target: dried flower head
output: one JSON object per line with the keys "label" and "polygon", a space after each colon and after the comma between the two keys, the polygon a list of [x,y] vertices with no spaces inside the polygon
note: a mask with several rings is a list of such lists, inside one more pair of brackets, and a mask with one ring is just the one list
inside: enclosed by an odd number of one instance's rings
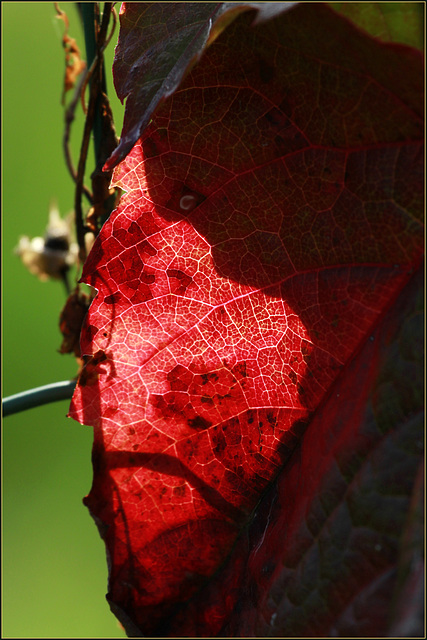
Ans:
{"label": "dried flower head", "polygon": [[78,245],[72,241],[72,216],[62,219],[55,204],[50,207],[49,220],[44,238],[38,237],[31,239],[27,236],[23,236],[19,239],[19,243],[14,252],[20,257],[23,263],[29,271],[43,281],[50,278],[63,279],[65,274],[72,265],[76,263],[78,255]]}

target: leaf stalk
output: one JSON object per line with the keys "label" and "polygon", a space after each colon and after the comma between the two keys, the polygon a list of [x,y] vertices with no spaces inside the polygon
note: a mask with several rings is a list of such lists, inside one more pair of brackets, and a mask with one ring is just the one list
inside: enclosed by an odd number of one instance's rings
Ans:
{"label": "leaf stalk", "polygon": [[31,389],[3,398],[2,403],[3,417],[5,417],[19,412],[46,404],[66,399],[71,399],[76,385],[76,380],[62,381]]}

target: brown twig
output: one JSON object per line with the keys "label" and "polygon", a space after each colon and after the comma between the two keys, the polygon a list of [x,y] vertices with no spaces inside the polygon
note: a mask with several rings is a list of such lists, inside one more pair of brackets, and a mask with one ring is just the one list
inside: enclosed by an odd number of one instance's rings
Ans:
{"label": "brown twig", "polygon": [[[63,148],[66,164],[70,174],[75,183],[77,180],[77,174],[73,164],[69,147],[69,142],[71,130],[71,126],[75,117],[75,110],[78,103],[80,94],[87,72],[84,72],[77,86],[72,100],[65,111],[65,125],[63,139]],[[93,198],[92,194],[88,188],[83,184],[83,192],[90,204],[92,204]]]}
{"label": "brown twig", "polygon": [[83,215],[81,199],[83,191],[83,182],[89,145],[91,133],[93,125],[95,113],[95,104],[98,93],[98,84],[95,77],[92,82],[84,129],[79,161],[77,171],[75,195],[75,208],[76,230],[77,240],[79,247],[79,257],[81,262],[84,263],[86,256],[86,250],[84,237],[85,235],[85,229],[83,221]]}
{"label": "brown twig", "polygon": [[69,22],[67,14],[61,10],[57,2],[55,2],[54,6],[57,13],[57,18],[63,20],[65,28],[62,39],[62,43],[65,54],[65,68],[64,83],[62,97],[62,104],[65,105],[65,96],[68,91],[73,88],[78,77],[86,68],[86,64],[81,58],[80,51],[75,40],[69,36],[68,32],[69,26]]}
{"label": "brown twig", "polygon": [[[85,234],[86,228],[84,224],[82,206],[81,200],[84,187],[83,182],[90,139],[95,120],[97,107],[101,110],[103,103],[101,98],[103,94],[102,80],[103,60],[103,52],[111,37],[106,42],[106,36],[110,17],[113,7],[113,3],[104,3],[104,10],[100,27],[98,29],[98,16],[96,12],[99,8],[95,2],[95,27],[97,51],[95,58],[85,78],[82,89],[83,91],[86,86],[90,78],[90,91],[82,142],[76,178],[75,205],[76,234],[79,247],[79,256],[82,263],[86,260]],[[98,166],[101,159],[97,157],[96,160]]]}
{"label": "brown twig", "polygon": [[[106,39],[102,47],[101,53],[103,53],[105,49],[109,44],[114,34],[115,29],[117,24],[117,13],[113,5],[115,3],[105,3],[110,5],[109,10],[113,18],[113,22],[110,34]],[[109,16],[105,24],[105,30],[108,28]],[[103,20],[104,22],[104,16],[107,14],[104,8]],[[101,31],[103,27],[103,25],[101,22]]]}

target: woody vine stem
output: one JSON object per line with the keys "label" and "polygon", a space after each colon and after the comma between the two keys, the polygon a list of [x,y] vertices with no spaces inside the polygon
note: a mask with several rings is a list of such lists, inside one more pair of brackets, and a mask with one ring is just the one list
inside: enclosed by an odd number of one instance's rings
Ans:
{"label": "woody vine stem", "polygon": [[[65,111],[65,124],[63,140],[64,155],[67,168],[76,185],[75,189],[74,204],[77,240],[79,247],[79,261],[82,266],[86,258],[85,236],[88,231],[97,236],[100,227],[114,208],[118,193],[109,190],[111,173],[102,173],[102,167],[118,143],[115,133],[112,115],[107,96],[103,52],[113,36],[117,21],[117,16],[112,2],[105,2],[101,18],[99,4],[82,2],[77,4],[83,25],[87,58],[87,70],[81,74],[73,98]],[[58,382],[29,390],[2,399],[3,417],[45,404],[71,398],[76,384],[76,380]],[[74,169],[69,148],[70,131],[76,109],[80,96],[84,105],[84,92],[89,85],[89,96],[87,108],[84,106],[86,116],[77,171]],[[91,176],[92,192],[83,184],[89,147],[92,133],[94,142],[95,158],[95,169]],[[83,194],[92,206],[84,222],[82,200]],[[58,15],[64,18],[67,33],[68,21],[56,2],[55,7]],[[107,35],[111,16],[113,20],[111,34]]]}

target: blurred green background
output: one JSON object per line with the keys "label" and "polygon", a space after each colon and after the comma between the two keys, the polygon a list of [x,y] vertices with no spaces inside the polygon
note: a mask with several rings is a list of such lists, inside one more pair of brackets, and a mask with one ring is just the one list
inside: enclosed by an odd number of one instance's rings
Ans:
{"label": "blurred green background", "polygon": [[[90,490],[92,478],[91,457],[92,429],[66,418],[68,400],[4,418],[3,425],[2,637],[41,638],[126,637],[104,599],[107,591],[107,569],[104,545],[82,499]],[[2,2],[3,115],[3,240],[2,244],[3,274],[3,396],[48,383],[72,378],[76,373],[76,362],[72,356],[58,354],[61,338],[58,327],[58,317],[66,299],[61,282],[42,282],[28,273],[13,252],[20,235],[39,236],[44,234],[51,198],[57,199],[61,215],[73,208],[73,185],[66,169],[62,153],[63,111],[61,100],[64,63],[62,44],[63,22],[57,19],[53,3],[29,2]],[[118,28],[107,51],[107,80],[118,132],[120,133],[123,110],[112,88],[111,67]],[[84,56],[83,33],[74,3],[59,3],[70,19],[70,35],[76,39]],[[73,159],[77,165],[83,121],[81,110],[72,130]],[[93,170],[93,152],[91,148],[88,161],[88,171]]]}

